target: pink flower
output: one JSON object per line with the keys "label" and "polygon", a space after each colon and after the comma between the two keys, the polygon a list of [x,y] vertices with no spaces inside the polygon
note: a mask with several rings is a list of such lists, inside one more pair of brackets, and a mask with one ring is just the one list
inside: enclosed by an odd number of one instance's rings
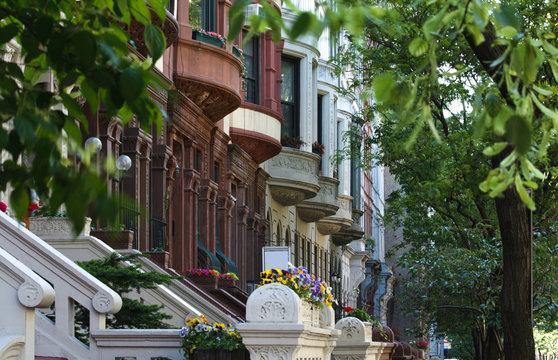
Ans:
{"label": "pink flower", "polygon": [[7,211],[7,206],[4,202],[0,202],[0,211],[5,212]]}

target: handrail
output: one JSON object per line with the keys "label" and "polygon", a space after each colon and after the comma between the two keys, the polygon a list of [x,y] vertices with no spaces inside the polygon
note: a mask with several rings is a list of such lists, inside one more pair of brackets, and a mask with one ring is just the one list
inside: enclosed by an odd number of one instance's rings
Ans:
{"label": "handrail", "polygon": [[122,305],[122,299],[118,294],[70,260],[44,241],[23,227],[5,214],[0,213],[0,246],[24,264],[51,284],[56,292],[56,300],[55,325],[58,330],[70,336],[74,334],[73,323],[73,301],[77,301],[90,312],[90,330],[103,329],[105,326],[105,314],[118,312]]}

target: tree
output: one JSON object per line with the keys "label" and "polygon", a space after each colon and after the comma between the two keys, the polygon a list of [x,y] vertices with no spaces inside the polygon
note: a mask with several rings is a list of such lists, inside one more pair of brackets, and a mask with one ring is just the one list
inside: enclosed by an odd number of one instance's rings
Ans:
{"label": "tree", "polygon": [[[158,273],[154,271],[150,272],[141,271],[141,266],[132,262],[141,254],[134,254],[122,256],[115,252],[104,258],[77,263],[83,268],[123,297],[123,303],[120,312],[107,316],[107,328],[114,328],[118,329],[127,328],[154,329],[171,327],[163,321],[173,317],[162,312],[164,305],[147,305],[135,299],[124,296],[133,291],[140,293],[142,289],[154,289],[160,284],[170,284],[171,280],[178,277]],[[76,314],[76,325],[83,330],[87,328],[89,314],[82,310]],[[88,340],[88,336],[81,333],[81,340]]]}
{"label": "tree", "polygon": [[[0,190],[5,191],[9,184],[12,188],[10,206],[21,220],[30,205],[29,190],[34,189],[41,199],[48,199],[49,206],[55,211],[63,204],[76,229],[82,229],[87,208],[92,204],[92,215],[110,221],[115,219],[118,208],[116,199],[109,197],[104,183],[99,176],[101,169],[91,166],[91,150],[83,148],[82,131],[88,127],[86,113],[95,112],[102,106],[108,117],[119,116],[124,126],[135,113],[142,127],[151,129],[151,123],[161,126],[164,112],[148,97],[147,84],[156,85],[156,78],[151,69],[165,49],[165,39],[161,30],[151,24],[151,11],[143,0],[98,1],[90,0],[76,2],[60,0],[1,0],[0,5],[0,122],[0,150],[9,153],[9,159],[0,165]],[[133,19],[144,25],[144,38],[151,56],[143,61],[129,51],[130,39],[125,29]],[[161,21],[165,18],[164,3],[159,0],[148,0],[149,4]],[[42,76],[48,73],[52,73],[56,85],[55,89],[46,89],[39,86]],[[108,161],[104,171],[114,171],[114,162]],[[62,142],[67,150],[68,156],[63,155]]]}
{"label": "tree", "polygon": [[[497,237],[502,245],[503,271],[501,299],[502,324],[506,359],[529,359],[535,356],[531,312],[531,246],[530,211],[535,210],[535,203],[525,187],[536,191],[546,176],[536,165],[545,171],[551,170],[552,164],[544,161],[550,144],[555,145],[558,117],[554,104],[555,94],[551,86],[558,81],[558,50],[555,46],[555,16],[546,2],[537,1],[538,7],[520,1],[516,9],[505,2],[472,0],[465,1],[449,0],[405,2],[406,1],[382,1],[383,7],[338,2],[335,8],[326,8],[322,19],[307,12],[299,12],[291,28],[286,28],[279,16],[265,6],[266,17],[248,19],[254,32],[270,27],[282,28],[288,36],[295,37],[306,31],[319,32],[326,27],[335,32],[344,27],[354,41],[373,40],[389,48],[392,39],[397,39],[400,31],[410,36],[397,56],[417,58],[416,66],[402,70],[390,62],[382,74],[366,71],[363,77],[356,78],[356,85],[373,88],[377,104],[397,120],[396,129],[413,128],[406,147],[410,151],[424,126],[428,126],[436,141],[442,141],[440,133],[446,136],[449,125],[442,117],[450,102],[440,104],[439,89],[444,82],[450,87],[461,79],[463,74],[475,81],[467,85],[473,99],[464,106],[467,116],[474,124],[476,140],[481,139],[482,152],[490,158],[489,171],[484,172],[480,189],[492,196],[497,222]],[[231,9],[233,27],[229,37],[233,38],[241,15],[240,10],[249,0],[239,0]],[[424,15],[424,21],[414,24],[396,11],[401,7],[408,7],[418,15]],[[374,38],[367,37],[369,28],[376,29],[378,36]],[[462,50],[460,55],[450,50]],[[465,60],[472,65],[465,68]]]}

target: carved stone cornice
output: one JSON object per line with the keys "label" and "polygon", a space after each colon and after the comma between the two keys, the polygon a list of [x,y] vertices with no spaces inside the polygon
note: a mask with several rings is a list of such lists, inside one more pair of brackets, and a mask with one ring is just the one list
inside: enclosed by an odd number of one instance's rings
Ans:
{"label": "carved stone cornice", "polygon": [[196,193],[198,191],[200,183],[199,178],[200,178],[200,174],[195,170],[191,169],[185,169],[183,170],[184,180],[184,191],[188,192],[192,192]]}
{"label": "carved stone cornice", "polygon": [[297,204],[297,212],[300,219],[308,223],[315,222],[327,216],[335,215],[339,207],[337,198],[339,181],[337,179],[320,176],[318,182],[320,189],[317,195],[311,199],[302,201],[301,203]]}
{"label": "carved stone cornice", "polygon": [[264,168],[270,177],[267,181],[273,199],[284,206],[290,206],[295,205],[306,199],[316,196],[320,188],[318,184],[318,169],[320,156],[309,152],[284,147],[280,154],[277,155],[264,163]]}

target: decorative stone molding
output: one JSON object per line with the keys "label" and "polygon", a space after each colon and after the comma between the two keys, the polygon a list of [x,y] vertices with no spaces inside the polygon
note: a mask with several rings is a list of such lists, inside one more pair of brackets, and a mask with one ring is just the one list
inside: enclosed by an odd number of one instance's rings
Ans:
{"label": "decorative stone molding", "polygon": [[287,347],[283,346],[256,346],[248,348],[250,354],[250,358],[254,359],[277,360],[288,360],[293,359],[294,346]]}
{"label": "decorative stone molding", "polygon": [[282,323],[289,322],[293,322],[297,323],[302,321],[304,317],[301,311],[302,303],[296,293],[289,288],[281,284],[273,283],[258,288],[249,297],[246,305],[247,309],[246,318],[247,322],[277,322]]}
{"label": "decorative stone molding", "polygon": [[40,305],[43,299],[43,289],[37,284],[28,282],[24,282],[18,289],[18,300],[23,306],[32,308],[37,307]]}
{"label": "decorative stone molding", "polygon": [[329,359],[340,331],[325,325],[330,325],[333,317],[332,309],[312,309],[311,305],[303,302],[294,291],[282,284],[272,283],[259,288],[250,295],[247,302],[247,310],[246,323],[237,324],[236,328],[243,338],[243,342],[249,351],[252,359],[279,360],[309,359],[324,360]]}
{"label": "decorative stone molding", "polygon": [[291,148],[283,148],[279,154],[264,163],[266,172],[271,176],[268,180],[270,192],[274,200],[285,206],[290,206],[295,205],[306,199],[316,196],[320,187],[318,184],[318,169],[320,160],[320,156],[313,153]]}
{"label": "decorative stone molding", "polygon": [[101,290],[96,293],[93,297],[92,301],[93,307],[96,311],[102,314],[109,313],[115,313],[119,311],[121,306],[115,306],[119,299],[115,299],[114,296]]}
{"label": "decorative stone molding", "polygon": [[389,300],[393,297],[393,287],[397,279],[393,276],[391,276],[386,279],[386,291],[384,295],[380,298],[380,323],[385,325],[386,323],[387,325],[387,316],[388,304]]}
{"label": "decorative stone molding", "polygon": [[384,342],[376,342],[372,340],[372,323],[365,322],[353,317],[346,317],[338,321],[335,328],[341,331],[341,335],[333,352],[335,359],[366,360],[390,360],[395,344]]}
{"label": "decorative stone molding", "polygon": [[353,221],[351,226],[336,233],[332,235],[332,240],[335,245],[340,246],[346,245],[355,240],[362,238],[364,232],[360,224],[360,219],[363,213],[363,212],[357,209],[352,209],[352,219]]}
{"label": "decorative stone molding", "polygon": [[339,232],[339,231],[348,227],[353,223],[352,216],[352,197],[345,195],[339,194],[337,196],[338,210],[334,215],[322,218],[317,223],[317,227],[320,232],[325,235],[330,235]]}
{"label": "decorative stone molding", "polygon": [[85,218],[85,223],[84,227],[77,236],[75,236],[72,223],[70,219],[65,217],[29,217],[29,230],[42,239],[65,239],[70,238],[72,239],[84,236],[89,236],[90,232],[91,218]]}
{"label": "decorative stone molding", "polygon": [[317,195],[311,199],[302,201],[301,203],[297,204],[297,212],[300,219],[308,223],[315,222],[327,216],[335,215],[339,208],[337,198],[339,181],[337,179],[321,176],[318,179],[318,184],[320,189]]}
{"label": "decorative stone molding", "polygon": [[[341,335],[338,341],[364,341],[372,339],[372,331],[370,323],[365,323],[356,318],[352,317],[345,317],[338,321],[334,328],[341,330]],[[369,324],[370,326],[366,325]]]}
{"label": "decorative stone molding", "polygon": [[16,360],[23,359],[22,354],[23,349],[25,345],[25,337],[21,336],[2,336],[0,339],[0,359],[5,360]]}

